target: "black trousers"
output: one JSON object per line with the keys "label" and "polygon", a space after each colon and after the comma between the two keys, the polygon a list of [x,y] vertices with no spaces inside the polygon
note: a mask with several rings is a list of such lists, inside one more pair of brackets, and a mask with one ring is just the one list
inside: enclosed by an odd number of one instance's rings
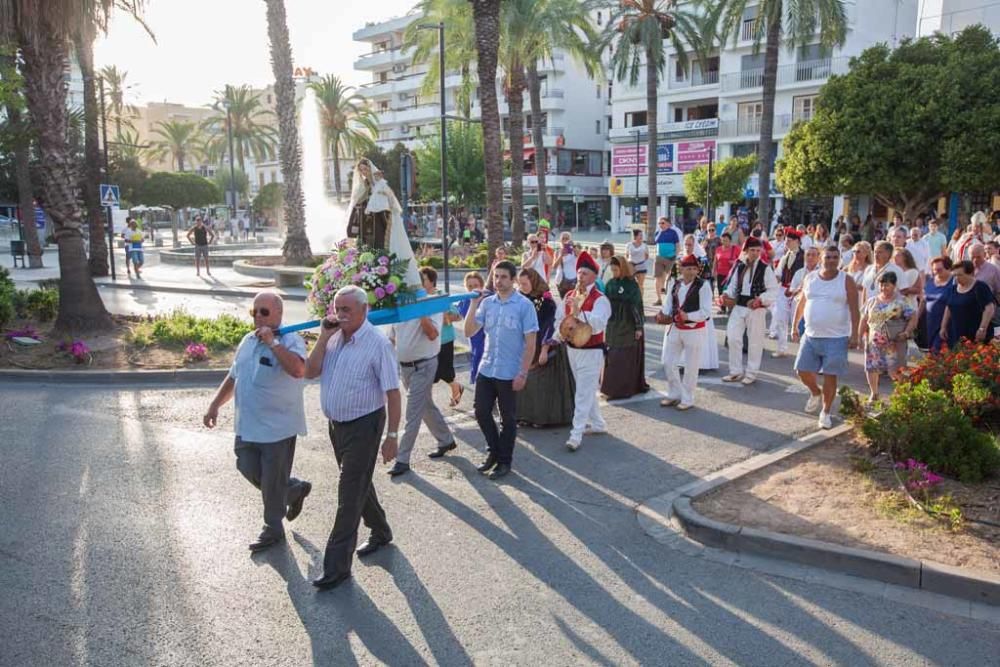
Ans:
{"label": "black trousers", "polygon": [[[516,396],[512,386],[512,380],[501,380],[484,376],[480,374],[477,378],[474,405],[476,419],[480,428],[484,435],[489,453],[495,456],[498,463],[511,465],[517,429],[516,416]],[[493,416],[493,405],[498,405],[501,419],[501,426],[499,430]]]}
{"label": "black trousers", "polygon": [[351,571],[359,525],[362,520],[371,531],[373,538],[384,541],[392,540],[392,532],[387,522],[385,513],[379,502],[372,479],[385,423],[385,409],[381,409],[349,422],[329,422],[329,433],[340,472],[338,491],[338,504],[335,522],[327,543],[324,558],[324,576],[334,576]]}
{"label": "black trousers", "polygon": [[279,537],[283,536],[283,521],[288,505],[298,500],[306,488],[304,482],[290,476],[295,453],[296,435],[273,443],[261,443],[246,441],[237,436],[235,441],[234,452],[237,458],[237,468],[242,475],[261,492],[264,508],[264,534]]}

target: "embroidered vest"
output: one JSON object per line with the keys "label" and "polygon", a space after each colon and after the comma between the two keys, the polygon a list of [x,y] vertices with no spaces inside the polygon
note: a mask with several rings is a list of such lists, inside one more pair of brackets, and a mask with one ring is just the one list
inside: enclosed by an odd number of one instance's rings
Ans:
{"label": "embroidered vest", "polygon": [[788,261],[788,253],[782,260],[781,283],[783,287],[789,287],[794,276],[798,270],[804,267],[804,251],[800,248],[795,255],[795,259],[791,262]]}
{"label": "embroidered vest", "polygon": [[[581,306],[581,312],[589,312],[593,310],[594,305],[603,295],[601,291],[594,285]],[[604,345],[604,331],[591,336],[587,343],[578,349],[602,348]],[[570,316],[571,312],[569,299],[567,297],[564,307],[564,312],[566,316]]]}
{"label": "embroidered vest", "polygon": [[764,278],[767,265],[759,259],[751,277],[750,292],[750,296],[742,295],[743,281],[747,267],[746,263],[741,261],[738,266],[737,273],[737,283],[736,288],[737,304],[741,306],[746,306],[766,291]]}
{"label": "embroidered vest", "polygon": [[672,293],[672,304],[673,312],[682,311],[686,313],[697,312],[700,308],[700,290],[705,281],[699,277],[691,283],[682,305],[678,301],[679,290],[684,281],[678,280],[674,282]]}

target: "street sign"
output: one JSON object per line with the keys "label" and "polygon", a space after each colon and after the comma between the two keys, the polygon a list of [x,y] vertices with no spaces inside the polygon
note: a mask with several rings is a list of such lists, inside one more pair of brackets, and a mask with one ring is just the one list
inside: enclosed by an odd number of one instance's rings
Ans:
{"label": "street sign", "polygon": [[585,197],[577,195],[573,197],[573,202],[576,203],[582,203],[585,201]]}
{"label": "street sign", "polygon": [[101,183],[100,186],[100,197],[102,206],[107,207],[119,206],[120,200],[119,185],[105,184]]}
{"label": "street sign", "polygon": [[40,207],[36,202],[35,206],[34,211],[35,222],[37,229],[45,229],[46,220],[45,213],[41,206]]}

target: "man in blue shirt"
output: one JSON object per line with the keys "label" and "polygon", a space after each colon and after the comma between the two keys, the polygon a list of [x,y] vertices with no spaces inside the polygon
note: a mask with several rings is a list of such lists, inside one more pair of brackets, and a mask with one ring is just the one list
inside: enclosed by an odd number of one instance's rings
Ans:
{"label": "man in blue shirt", "polygon": [[[535,342],[538,325],[536,312],[533,303],[514,289],[517,268],[512,262],[505,260],[493,266],[493,279],[496,293],[491,295],[484,294],[473,300],[465,319],[464,332],[469,339],[481,329],[485,331],[485,346],[476,384],[474,403],[476,419],[486,439],[488,456],[478,468],[480,472],[489,472],[490,479],[498,479],[509,473],[516,436],[516,392],[524,388],[535,349]],[[499,409],[502,427],[499,432],[492,413],[495,403]]]}
{"label": "man in blue shirt", "polygon": [[672,226],[668,217],[660,217],[658,223],[658,231],[654,238],[654,242],[658,248],[654,266],[656,297],[655,305],[662,305],[662,295],[666,281],[670,276],[676,258],[677,248],[681,240],[677,232]]}
{"label": "man in blue shirt", "polygon": [[235,452],[239,472],[261,491],[264,507],[264,527],[258,539],[249,545],[250,551],[261,551],[284,540],[282,519],[293,520],[300,514],[304,500],[312,488],[311,483],[290,477],[297,436],[306,434],[303,394],[306,348],[303,340],[297,333],[275,334],[281,323],[283,303],[277,294],[262,292],[255,297],[251,311],[256,329],[241,340],[228,375],[218,389],[203,419],[204,426],[215,428],[220,407],[235,396]]}

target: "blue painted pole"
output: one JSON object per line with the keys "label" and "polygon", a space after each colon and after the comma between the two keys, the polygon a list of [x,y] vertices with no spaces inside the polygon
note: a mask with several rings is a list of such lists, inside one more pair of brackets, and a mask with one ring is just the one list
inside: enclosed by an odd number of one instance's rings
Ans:
{"label": "blue painted pole", "polygon": [[[386,308],[368,311],[368,321],[377,326],[392,324],[415,319],[438,313],[446,312],[455,304],[478,297],[478,291],[453,295],[445,295],[419,300],[392,308]],[[300,331],[320,327],[321,319],[317,319],[296,324],[280,327],[276,333],[281,334]]]}
{"label": "blue painted pole", "polygon": [[949,197],[948,216],[949,229],[948,230],[948,238],[950,239],[956,228],[958,223],[958,215],[960,207],[960,195],[957,193],[951,193]]}

